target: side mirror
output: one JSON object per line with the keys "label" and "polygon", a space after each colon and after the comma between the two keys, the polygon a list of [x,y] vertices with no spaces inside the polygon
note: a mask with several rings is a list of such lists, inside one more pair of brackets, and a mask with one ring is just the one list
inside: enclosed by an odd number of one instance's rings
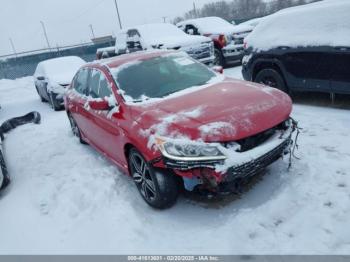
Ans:
{"label": "side mirror", "polygon": [[110,110],[110,106],[108,102],[109,101],[103,100],[91,100],[93,101],[89,101],[88,103],[91,109],[96,110],[102,111],[106,111]]}
{"label": "side mirror", "polygon": [[224,71],[222,66],[214,66],[213,65],[212,70],[218,73],[223,74],[223,70]]}
{"label": "side mirror", "polygon": [[46,78],[42,76],[38,76],[37,79],[37,80],[42,81],[46,80],[44,79]]}

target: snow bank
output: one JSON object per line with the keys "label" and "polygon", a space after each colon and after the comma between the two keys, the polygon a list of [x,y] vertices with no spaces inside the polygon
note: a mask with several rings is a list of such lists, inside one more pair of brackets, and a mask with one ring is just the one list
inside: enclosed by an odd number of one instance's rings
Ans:
{"label": "snow bank", "polygon": [[329,0],[302,6],[286,9],[276,13],[263,20],[246,39],[248,47],[252,47],[256,50],[266,50],[282,46],[296,47],[317,46],[350,46],[350,2],[346,0]]}

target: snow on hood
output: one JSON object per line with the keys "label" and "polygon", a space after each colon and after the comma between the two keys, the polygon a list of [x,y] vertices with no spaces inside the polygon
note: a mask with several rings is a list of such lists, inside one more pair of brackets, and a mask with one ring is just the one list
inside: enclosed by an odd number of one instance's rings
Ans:
{"label": "snow on hood", "polygon": [[256,50],[267,50],[281,46],[297,47],[318,46],[350,46],[350,1],[346,0],[326,0],[320,2],[286,9],[271,15],[262,21],[246,39],[248,46]]}
{"label": "snow on hood", "polygon": [[140,105],[142,106],[133,105],[132,112],[135,121],[144,126],[140,134],[149,138],[149,147],[153,146],[154,141],[157,136],[175,139],[181,139],[185,138],[194,141],[214,142],[233,141],[256,134],[275,126],[286,120],[290,115],[292,108],[292,104],[288,95],[275,89],[242,81],[227,78],[221,82],[196,91],[172,98],[161,100],[155,103]]}
{"label": "snow on hood", "polygon": [[163,45],[162,48],[169,48],[189,46],[195,44],[199,44],[203,42],[210,42],[211,39],[201,36],[192,36],[186,34],[175,26],[171,24],[162,23],[164,24],[148,24],[135,27],[141,34],[141,39],[144,45],[150,47],[154,46]]}

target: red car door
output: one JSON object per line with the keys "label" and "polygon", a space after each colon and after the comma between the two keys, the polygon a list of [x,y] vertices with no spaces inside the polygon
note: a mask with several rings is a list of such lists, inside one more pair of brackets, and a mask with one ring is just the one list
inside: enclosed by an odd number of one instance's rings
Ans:
{"label": "red car door", "polygon": [[84,68],[78,72],[73,81],[73,85],[72,87],[74,91],[68,94],[69,104],[69,111],[72,115],[84,137],[89,138],[88,133],[88,129],[89,124],[88,123],[90,116],[85,107],[87,100],[88,86],[88,82],[90,73],[90,69]]}
{"label": "red car door", "polygon": [[[118,114],[113,114],[114,111],[112,111],[115,107],[111,106],[111,110],[97,110],[89,109],[89,114],[91,114],[91,126],[89,131],[91,134],[91,139],[95,146],[106,155],[118,164],[120,164],[123,158],[123,153],[121,137],[121,131],[118,124]],[[106,76],[102,71],[94,69],[92,72],[91,80],[89,85],[90,89],[89,93],[92,99],[105,99],[114,95],[111,89],[113,83],[108,80]]]}

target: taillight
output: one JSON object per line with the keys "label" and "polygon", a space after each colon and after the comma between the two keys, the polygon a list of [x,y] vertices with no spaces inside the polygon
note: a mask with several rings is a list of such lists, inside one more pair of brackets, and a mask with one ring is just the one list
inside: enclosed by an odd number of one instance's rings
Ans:
{"label": "taillight", "polygon": [[227,43],[226,36],[224,35],[219,35],[218,41],[220,45],[224,47],[225,45],[226,47]]}
{"label": "taillight", "polygon": [[248,42],[244,42],[243,47],[245,49],[247,49],[248,44],[246,43]]}

